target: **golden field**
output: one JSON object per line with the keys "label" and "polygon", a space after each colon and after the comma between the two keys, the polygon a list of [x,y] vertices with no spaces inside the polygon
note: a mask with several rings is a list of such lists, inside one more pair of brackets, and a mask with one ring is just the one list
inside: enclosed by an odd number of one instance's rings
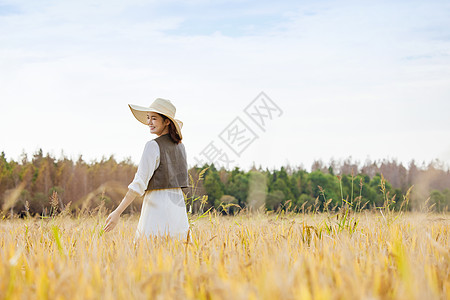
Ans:
{"label": "golden field", "polygon": [[362,212],[354,215],[265,213],[252,215],[243,213],[234,216],[222,216],[210,213],[201,218],[190,216],[191,228],[188,240],[181,241],[163,238],[133,242],[139,215],[122,216],[120,222],[112,232],[104,233],[102,229],[106,217],[104,213],[78,218],[61,215],[53,218],[5,219],[0,221],[0,299],[450,299],[450,216],[443,214],[416,214],[388,215],[377,212]]}

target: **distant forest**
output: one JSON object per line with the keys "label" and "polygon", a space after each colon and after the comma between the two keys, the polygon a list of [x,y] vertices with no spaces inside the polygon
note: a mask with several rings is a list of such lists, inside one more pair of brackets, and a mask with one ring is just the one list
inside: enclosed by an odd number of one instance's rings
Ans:
{"label": "distant forest", "polygon": [[[438,160],[418,166],[413,160],[406,167],[394,160],[367,161],[362,165],[347,158],[343,161],[332,161],[326,164],[321,161],[314,161],[310,172],[300,167],[284,166],[277,170],[272,170],[253,167],[250,171],[245,171],[235,168],[231,170],[216,169],[214,165],[207,165],[195,167],[189,170],[191,186],[185,189],[187,208],[194,213],[206,211],[213,208],[223,213],[228,213],[243,209],[281,210],[286,209],[302,212],[336,209],[346,204],[361,209],[372,209],[383,206],[388,198],[393,208],[400,208],[402,202],[407,198],[408,202],[403,208],[407,210],[418,210],[449,211],[450,203],[450,171]],[[3,217],[10,215],[23,215],[27,214],[45,216],[65,210],[72,213],[91,212],[101,207],[112,210],[119,204],[135,174],[137,167],[129,158],[119,162],[113,156],[86,163],[81,156],[75,161],[66,157],[56,158],[40,149],[29,158],[24,153],[19,161],[7,160],[3,151],[0,156],[0,206]],[[143,201],[142,197],[133,202],[125,212],[131,213],[139,212]]]}

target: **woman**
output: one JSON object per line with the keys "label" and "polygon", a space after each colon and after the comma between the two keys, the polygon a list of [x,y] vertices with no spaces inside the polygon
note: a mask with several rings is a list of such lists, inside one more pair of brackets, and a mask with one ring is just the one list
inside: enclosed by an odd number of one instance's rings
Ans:
{"label": "woman", "polygon": [[163,236],[168,235],[172,237],[184,238],[188,232],[189,226],[183,192],[181,188],[188,186],[188,174],[185,147],[181,142],[182,138],[181,129],[183,123],[175,118],[176,107],[168,100],[158,98],[148,108],[135,105],[128,105],[137,120],[150,127],[150,133],[158,135],[158,137],[147,142],[133,181],[128,187],[128,191],[119,205],[107,218],[104,228],[106,232],[111,231],[117,224],[121,214],[135,198],[139,195],[144,197],[141,213],[134,241],[142,236]]}

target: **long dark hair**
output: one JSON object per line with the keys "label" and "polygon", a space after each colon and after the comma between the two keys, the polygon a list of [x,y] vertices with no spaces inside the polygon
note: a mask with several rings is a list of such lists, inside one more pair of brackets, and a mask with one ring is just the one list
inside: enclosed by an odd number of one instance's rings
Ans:
{"label": "long dark hair", "polygon": [[171,119],[164,115],[158,113],[163,119],[163,121],[164,123],[167,118],[170,121],[169,126],[169,134],[171,138],[174,143],[178,144],[180,143],[182,139],[178,133],[175,125]]}

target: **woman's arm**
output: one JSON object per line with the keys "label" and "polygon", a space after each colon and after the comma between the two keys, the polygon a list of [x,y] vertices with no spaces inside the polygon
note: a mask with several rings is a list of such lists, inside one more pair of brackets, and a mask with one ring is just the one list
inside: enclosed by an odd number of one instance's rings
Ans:
{"label": "woman's arm", "polygon": [[112,230],[117,224],[119,220],[120,216],[123,212],[131,203],[138,195],[138,193],[130,189],[129,189],[125,196],[117,208],[107,217],[104,228],[104,231],[108,232]]}
{"label": "woman's arm", "polygon": [[131,203],[138,195],[139,194],[131,189],[129,189],[121,202],[115,211],[117,211],[120,216],[123,212]]}
{"label": "woman's arm", "polygon": [[158,144],[154,139],[146,143],[135,177],[133,181],[128,187],[128,191],[127,193],[117,208],[110,214],[106,220],[104,228],[105,231],[111,231],[115,227],[118,222],[120,216],[123,212],[136,197],[137,196],[143,196],[146,190],[148,183],[159,163],[159,157],[160,153]]}

